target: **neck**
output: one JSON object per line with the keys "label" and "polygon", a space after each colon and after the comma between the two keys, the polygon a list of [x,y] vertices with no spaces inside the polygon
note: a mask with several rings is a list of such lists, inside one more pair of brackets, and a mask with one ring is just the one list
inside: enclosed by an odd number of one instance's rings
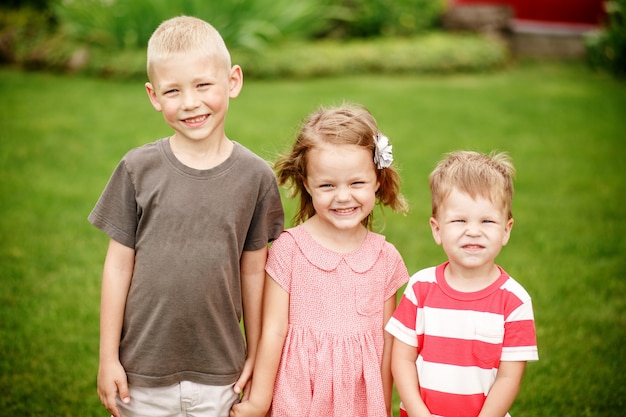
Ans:
{"label": "neck", "polygon": [[319,220],[317,216],[314,216],[302,224],[307,231],[319,244],[332,251],[340,253],[348,253],[357,249],[361,246],[367,235],[368,231],[363,225],[350,229],[343,230],[328,226]]}
{"label": "neck", "polygon": [[195,169],[204,170],[212,168],[218,165],[227,159],[230,155],[234,146],[232,142],[225,137],[218,141],[193,141],[181,139],[176,134],[170,138],[170,147],[175,156],[184,164]]}

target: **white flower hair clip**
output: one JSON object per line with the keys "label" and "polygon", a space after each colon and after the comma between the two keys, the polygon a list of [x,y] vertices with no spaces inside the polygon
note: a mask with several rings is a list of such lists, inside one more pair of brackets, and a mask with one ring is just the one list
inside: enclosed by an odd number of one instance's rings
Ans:
{"label": "white flower hair clip", "polygon": [[378,169],[383,169],[388,167],[393,163],[392,147],[389,143],[389,139],[383,135],[379,131],[374,137],[375,148],[374,155],[374,161]]}

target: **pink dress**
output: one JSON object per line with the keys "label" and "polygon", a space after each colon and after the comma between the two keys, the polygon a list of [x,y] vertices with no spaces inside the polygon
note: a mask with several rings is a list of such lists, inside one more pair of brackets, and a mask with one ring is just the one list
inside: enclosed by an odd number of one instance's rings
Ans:
{"label": "pink dress", "polygon": [[345,254],[330,251],[315,241],[301,225],[284,232],[271,246],[266,269],[270,276],[290,295],[288,332],[283,350],[275,385],[271,415],[296,417],[386,417],[381,371],[384,320],[383,313],[384,302],[409,280],[407,269],[398,251],[381,235],[369,232],[361,247],[353,252]]}

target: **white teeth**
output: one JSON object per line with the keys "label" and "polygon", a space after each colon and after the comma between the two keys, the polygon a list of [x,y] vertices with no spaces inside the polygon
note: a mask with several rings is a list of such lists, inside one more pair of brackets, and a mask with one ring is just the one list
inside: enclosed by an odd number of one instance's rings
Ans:
{"label": "white teeth", "polygon": [[203,115],[195,118],[189,119],[184,120],[189,123],[195,123],[200,122],[204,120],[205,120],[206,116]]}
{"label": "white teeth", "polygon": [[335,210],[339,213],[348,213],[352,211],[352,209],[337,209]]}

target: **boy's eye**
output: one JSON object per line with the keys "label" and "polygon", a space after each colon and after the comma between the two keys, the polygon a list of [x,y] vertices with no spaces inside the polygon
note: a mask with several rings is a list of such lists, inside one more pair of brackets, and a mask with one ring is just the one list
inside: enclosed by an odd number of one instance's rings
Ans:
{"label": "boy's eye", "polygon": [[171,95],[176,93],[179,91],[176,89],[171,89],[166,91],[165,90],[164,95]]}

